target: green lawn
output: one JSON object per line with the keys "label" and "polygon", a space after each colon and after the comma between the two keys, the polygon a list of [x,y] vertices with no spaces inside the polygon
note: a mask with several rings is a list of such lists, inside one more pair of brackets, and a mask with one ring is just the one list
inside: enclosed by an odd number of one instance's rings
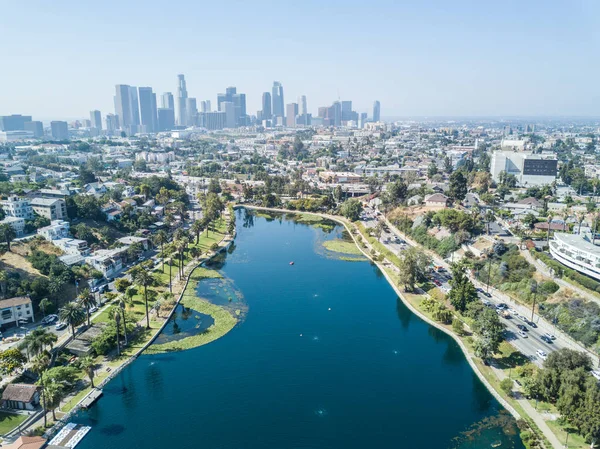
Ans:
{"label": "green lawn", "polygon": [[338,239],[333,240],[328,240],[323,242],[323,245],[327,250],[340,253],[352,255],[358,255],[362,256],[363,255],[353,242],[349,242],[344,240]]}
{"label": "green lawn", "polygon": [[12,430],[28,418],[28,415],[14,414],[4,412],[0,412],[0,434],[4,435]]}

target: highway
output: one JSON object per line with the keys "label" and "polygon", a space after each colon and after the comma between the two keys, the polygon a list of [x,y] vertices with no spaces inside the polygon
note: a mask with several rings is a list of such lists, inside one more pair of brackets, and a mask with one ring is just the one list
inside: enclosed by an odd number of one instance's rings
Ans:
{"label": "highway", "polygon": [[[500,304],[505,304],[510,311],[506,314],[507,318],[500,315],[501,322],[506,326],[505,339],[538,366],[542,366],[543,360],[538,354],[538,350],[542,350],[547,354],[558,349],[567,348],[586,352],[592,359],[595,366],[599,366],[598,357],[592,354],[576,342],[560,333],[549,323],[538,315],[534,314],[535,327],[530,324],[531,309],[517,303],[505,294],[493,288],[489,288],[489,297],[485,293],[487,286],[471,278],[475,286],[480,290],[478,294],[482,302],[489,303],[494,309]],[[387,230],[382,233],[380,241],[383,245],[395,254],[399,254],[411,244],[400,235],[393,232],[395,228],[386,226]],[[450,291],[448,264],[440,258],[434,258],[434,263],[445,268],[444,273],[433,272],[432,279],[439,283],[438,287],[445,293]],[[360,219],[368,229],[377,225],[378,217],[372,209],[366,208]],[[544,342],[541,338],[545,333],[555,336],[550,343]],[[526,337],[520,336],[518,325],[523,325],[526,329]]]}

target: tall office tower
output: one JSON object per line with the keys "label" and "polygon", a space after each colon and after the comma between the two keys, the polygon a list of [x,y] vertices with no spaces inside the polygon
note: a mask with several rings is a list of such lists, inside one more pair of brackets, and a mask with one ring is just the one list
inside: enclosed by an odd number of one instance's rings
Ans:
{"label": "tall office tower", "polygon": [[367,113],[363,112],[364,113],[360,113],[358,124],[358,128],[364,128],[364,126],[367,121],[368,117]]}
{"label": "tall office tower", "polygon": [[298,115],[304,115],[308,114],[307,107],[307,99],[305,95],[303,95],[298,98]]}
{"label": "tall office tower", "polygon": [[274,81],[272,89],[272,116],[284,117],[284,97],[283,88],[280,82]]}
{"label": "tall office tower", "polygon": [[226,127],[226,112],[220,111],[215,111],[209,112],[204,113],[204,127],[210,130],[217,130],[222,129]]}
{"label": "tall office tower", "polygon": [[24,126],[24,130],[32,132],[34,138],[39,138],[44,137],[44,133],[43,124],[41,121],[28,121],[30,122],[25,122]]}
{"label": "tall office tower", "polygon": [[295,127],[296,125],[296,117],[298,114],[298,104],[296,103],[291,103],[286,105],[286,126],[289,127]]}
{"label": "tall office tower", "polygon": [[180,126],[185,126],[187,125],[186,121],[187,117],[186,108],[186,100],[188,96],[185,78],[183,74],[177,75],[178,79],[177,96],[177,105],[176,124]]}
{"label": "tall office tower", "polygon": [[326,118],[328,115],[328,107],[319,107],[318,110],[318,117],[321,118]]}
{"label": "tall office tower", "polygon": [[206,112],[212,112],[211,101],[209,100],[207,100],[205,101],[206,105]]}
{"label": "tall office tower", "polygon": [[376,100],[373,105],[373,121],[375,122],[379,122],[381,117],[380,116],[380,102]]}
{"label": "tall office tower", "polygon": [[352,101],[342,101],[341,104],[341,120],[344,121],[349,121],[353,119],[352,106]]}
{"label": "tall office tower", "polygon": [[158,132],[172,130],[175,126],[175,120],[174,109],[170,108],[160,108],[157,110],[158,122]]}
{"label": "tall office tower", "polygon": [[224,102],[228,101],[227,96],[225,93],[218,93],[217,96],[217,110],[220,111],[221,111],[221,104]]}
{"label": "tall office tower", "polygon": [[226,95],[228,99],[230,99],[234,96],[233,95],[237,94],[237,88],[233,86],[231,86],[226,88]]}
{"label": "tall office tower", "polygon": [[118,115],[111,114],[107,114],[105,119],[106,121],[106,130],[108,135],[114,135],[116,131],[119,127],[119,120]]}
{"label": "tall office tower", "polygon": [[157,131],[157,124],[158,120],[157,115],[156,94],[153,92],[151,87],[139,87],[139,101],[141,113],[141,124],[143,125],[145,133],[153,133]]}
{"label": "tall office tower", "polygon": [[270,120],[272,116],[272,112],[271,93],[265,91],[262,95],[262,119],[265,120]]}
{"label": "tall office tower", "polygon": [[24,126],[26,122],[32,122],[32,116],[24,116],[20,115],[0,116],[0,131],[19,131],[26,130]]}
{"label": "tall office tower", "polygon": [[187,117],[186,121],[188,126],[192,126],[196,125],[196,120],[198,112],[197,107],[197,103],[196,98],[187,98],[186,101],[186,111]]}
{"label": "tall office tower", "polygon": [[68,140],[69,138],[68,126],[67,122],[63,121],[51,121],[51,135],[54,140]]}
{"label": "tall office tower", "polygon": [[333,119],[332,125],[337,127],[341,126],[342,116],[342,107],[341,102],[337,101],[332,104],[331,110],[332,108],[333,112],[332,116],[330,116],[330,119]]}
{"label": "tall office tower", "polygon": [[225,128],[236,128],[235,106],[233,102],[224,101],[220,105],[220,112],[225,112]]}
{"label": "tall office tower", "polygon": [[170,92],[166,92],[162,94],[161,99],[161,108],[170,109],[171,109],[175,110],[174,99],[173,94]]}
{"label": "tall office tower", "polygon": [[92,110],[94,111],[90,111],[90,115],[91,127],[95,128],[99,130],[102,130],[102,125],[101,112],[98,110]]}
{"label": "tall office tower", "polygon": [[116,94],[114,98],[115,104],[115,111],[119,118],[120,128],[130,134],[135,134],[140,123],[139,116],[139,110],[137,88],[133,86],[125,85],[116,85]]}
{"label": "tall office tower", "polygon": [[200,102],[200,112],[204,113],[209,112],[210,112],[210,101],[206,100]]}
{"label": "tall office tower", "polygon": [[237,126],[246,126],[246,98],[245,94],[241,93],[236,93],[232,95],[232,100],[235,106],[236,122]]}

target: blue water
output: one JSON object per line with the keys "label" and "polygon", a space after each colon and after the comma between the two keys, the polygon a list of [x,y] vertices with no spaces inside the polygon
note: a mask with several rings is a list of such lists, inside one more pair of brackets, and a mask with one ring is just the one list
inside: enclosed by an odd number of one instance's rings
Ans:
{"label": "blue water", "polygon": [[240,214],[235,250],[228,256],[220,271],[242,292],[248,308],[245,320],[222,339],[190,351],[140,357],[108,384],[103,398],[88,411],[79,413],[74,420],[94,427],[77,448],[85,449],[178,448],[238,449],[281,448],[488,448],[499,442],[502,448],[523,448],[513,423],[474,374],[453,339],[420,320],[401,303],[378,269],[367,262],[345,262],[315,252],[316,243],[340,235],[340,228],[331,233],[287,220],[243,219]]}

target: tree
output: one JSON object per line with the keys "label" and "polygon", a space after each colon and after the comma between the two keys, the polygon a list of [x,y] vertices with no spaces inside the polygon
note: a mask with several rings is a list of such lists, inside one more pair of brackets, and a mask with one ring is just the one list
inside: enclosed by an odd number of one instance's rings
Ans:
{"label": "tree", "polygon": [[399,271],[399,284],[404,286],[405,291],[413,291],[417,282],[425,280],[428,267],[431,263],[431,258],[417,247],[411,247],[403,252],[403,256],[400,260]]}
{"label": "tree", "polygon": [[350,221],[357,221],[360,217],[362,210],[362,203],[358,200],[354,198],[351,198],[343,202],[339,212]]}
{"label": "tree", "polygon": [[191,226],[190,230],[196,237],[196,245],[200,244],[199,243],[200,235],[203,229],[202,225],[202,221],[196,220]]}
{"label": "tree", "polygon": [[96,364],[94,358],[88,355],[80,359],[80,368],[88,377],[90,379],[91,387],[94,388],[94,381]]}
{"label": "tree", "polygon": [[44,298],[42,299],[41,299],[38,305],[43,314],[44,319],[45,319],[47,310],[51,307],[52,303],[51,302],[48,298]]}
{"label": "tree", "polygon": [[433,178],[437,173],[438,175],[438,168],[435,162],[433,160],[429,165],[427,174],[429,179]]}
{"label": "tree", "polygon": [[462,313],[465,312],[468,304],[478,300],[477,292],[473,284],[465,273],[467,268],[465,262],[460,262],[452,264],[451,268],[452,274],[452,278],[449,282],[451,286],[451,290],[448,294],[448,299],[456,310]]}
{"label": "tree", "polygon": [[12,226],[8,224],[0,224],[0,241],[4,241],[7,245],[7,248],[10,253],[11,250],[11,243],[16,237],[16,233]]}
{"label": "tree", "polygon": [[[117,353],[120,357],[120,336],[119,338],[120,322],[121,318],[120,311],[115,309],[114,311],[113,318],[115,320],[116,328],[116,335]],[[148,322],[148,329],[149,327],[149,320]]]}
{"label": "tree", "polygon": [[57,335],[44,328],[37,328],[29,332],[22,341],[21,346],[22,348],[26,349],[27,354],[31,356],[35,356],[39,354],[48,347],[51,349],[53,345],[58,339]]}
{"label": "tree", "polygon": [[481,358],[485,361],[492,357],[494,353],[498,352],[499,346],[503,338],[504,325],[500,321],[498,315],[492,309],[485,308],[474,321],[472,328],[477,337],[474,344],[475,355]]}
{"label": "tree", "polygon": [[450,183],[448,193],[449,197],[454,199],[460,201],[464,200],[468,190],[467,185],[467,180],[460,170],[453,173],[450,177]]}
{"label": "tree", "polygon": [[84,309],[86,314],[87,320],[87,326],[90,327],[90,309],[95,306],[96,306],[96,302],[94,296],[89,289],[85,288],[80,293],[78,297],[79,302]]}
{"label": "tree", "polygon": [[56,423],[56,416],[55,411],[64,395],[64,387],[60,383],[53,381],[45,381],[42,387],[43,393],[45,400],[47,408],[48,406],[52,411],[53,419]]}
{"label": "tree", "polygon": [[115,287],[117,291],[121,293],[125,293],[126,292],[128,288],[132,286],[132,284],[130,280],[124,277],[120,278],[118,278],[115,282]]}
{"label": "tree", "polygon": [[11,348],[4,351],[0,352],[0,372],[6,375],[10,375],[12,373],[16,370],[22,368],[27,360],[20,350],[16,348]]}
{"label": "tree", "polygon": [[147,329],[150,329],[149,317],[148,298],[148,287],[154,285],[155,280],[151,274],[143,268],[138,265],[131,270],[132,279],[138,284],[144,288],[144,293],[145,305],[147,324]]}
{"label": "tree", "polygon": [[504,393],[510,396],[512,395],[513,381],[513,380],[509,378],[504,378],[500,383],[500,387]]}
{"label": "tree", "polygon": [[398,180],[393,183],[389,184],[387,188],[388,193],[391,198],[393,204],[397,204],[401,203],[406,199],[408,192],[408,187],[406,183],[402,180]]}
{"label": "tree", "polygon": [[85,313],[82,309],[80,305],[75,302],[69,302],[62,307],[59,311],[59,317],[60,321],[65,323],[71,327],[72,333],[72,337],[75,338],[75,327],[83,322],[85,317]]}
{"label": "tree", "polygon": [[452,322],[452,329],[457,335],[462,336],[463,336],[465,332],[463,323],[460,319],[456,318],[454,318]]}
{"label": "tree", "polygon": [[385,225],[383,222],[384,221],[378,221],[376,226],[375,227],[375,234],[377,237],[378,241],[380,241],[382,233],[384,229]]}
{"label": "tree", "polygon": [[125,310],[127,305],[126,300],[124,295],[120,295],[118,299],[117,300],[117,306],[121,312],[122,315],[124,332],[125,345],[129,344],[128,343],[127,326]]}

